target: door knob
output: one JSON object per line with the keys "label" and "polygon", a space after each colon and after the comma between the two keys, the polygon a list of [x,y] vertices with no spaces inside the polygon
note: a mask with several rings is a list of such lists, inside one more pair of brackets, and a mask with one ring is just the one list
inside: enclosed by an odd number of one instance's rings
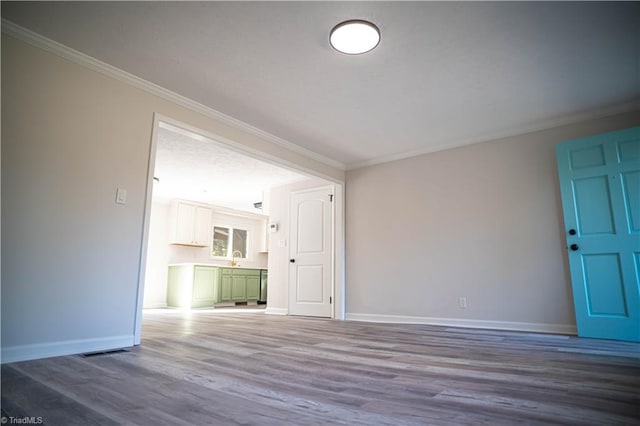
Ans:
{"label": "door knob", "polygon": [[576,244],[572,244],[570,247],[571,250],[573,251],[577,251],[579,248],[580,247]]}
{"label": "door knob", "polygon": [[295,259],[290,259],[290,263],[295,263]]}
{"label": "door knob", "polygon": [[576,231],[575,229],[571,229],[567,232],[571,235],[576,235]]}

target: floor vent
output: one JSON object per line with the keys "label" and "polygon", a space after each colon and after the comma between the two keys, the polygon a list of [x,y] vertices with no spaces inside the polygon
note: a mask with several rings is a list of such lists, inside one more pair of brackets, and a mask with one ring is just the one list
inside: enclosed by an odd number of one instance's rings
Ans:
{"label": "floor vent", "polygon": [[117,349],[115,350],[104,351],[98,352],[94,352],[81,354],[81,356],[86,357],[84,358],[93,357],[107,355],[115,354],[118,353],[127,352],[126,350],[122,349]]}

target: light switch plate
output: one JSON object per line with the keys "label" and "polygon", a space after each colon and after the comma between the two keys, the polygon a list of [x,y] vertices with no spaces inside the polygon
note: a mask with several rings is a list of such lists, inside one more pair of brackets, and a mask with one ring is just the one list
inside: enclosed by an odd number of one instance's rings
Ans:
{"label": "light switch plate", "polygon": [[118,204],[125,205],[127,201],[127,193],[126,189],[121,188],[117,188],[116,194],[116,198],[115,202]]}

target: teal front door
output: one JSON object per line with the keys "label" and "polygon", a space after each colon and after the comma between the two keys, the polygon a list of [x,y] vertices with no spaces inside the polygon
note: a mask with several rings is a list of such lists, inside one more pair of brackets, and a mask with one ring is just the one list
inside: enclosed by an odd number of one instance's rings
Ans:
{"label": "teal front door", "polygon": [[627,129],[561,143],[556,146],[560,186],[564,216],[565,232],[578,332],[578,336],[633,341],[640,341],[640,127]]}

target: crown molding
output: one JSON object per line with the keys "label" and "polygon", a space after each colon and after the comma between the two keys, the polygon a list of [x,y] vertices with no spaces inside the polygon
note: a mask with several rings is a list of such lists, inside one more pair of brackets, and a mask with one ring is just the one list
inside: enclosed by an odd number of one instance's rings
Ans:
{"label": "crown molding", "polygon": [[1,32],[10,36],[80,65],[134,87],[140,89],[188,109],[243,131],[264,140],[275,144],[295,153],[329,166],[342,170],[346,169],[345,164],[317,153],[301,146],[271,134],[200,103],[99,60],[46,37],[3,18],[1,22]]}
{"label": "crown molding", "polygon": [[347,170],[353,170],[361,168],[394,161],[470,145],[523,135],[529,133],[547,130],[567,125],[574,124],[585,121],[598,119],[618,114],[640,110],[640,100],[630,102],[565,116],[555,119],[542,121],[536,124],[519,127],[503,132],[465,139],[417,150],[408,151],[374,158],[360,162],[356,162],[347,164]]}
{"label": "crown molding", "polygon": [[324,156],[301,146],[271,134],[202,104],[101,61],[2,18],[1,23],[1,32],[85,67],[152,94],[161,98],[262,139],[320,163],[342,170],[352,170],[436,152],[530,133],[627,112],[640,109],[640,100],[618,105],[565,116],[531,125],[517,127],[508,131],[460,140],[416,150],[407,151],[379,157],[363,161],[346,164]]}

